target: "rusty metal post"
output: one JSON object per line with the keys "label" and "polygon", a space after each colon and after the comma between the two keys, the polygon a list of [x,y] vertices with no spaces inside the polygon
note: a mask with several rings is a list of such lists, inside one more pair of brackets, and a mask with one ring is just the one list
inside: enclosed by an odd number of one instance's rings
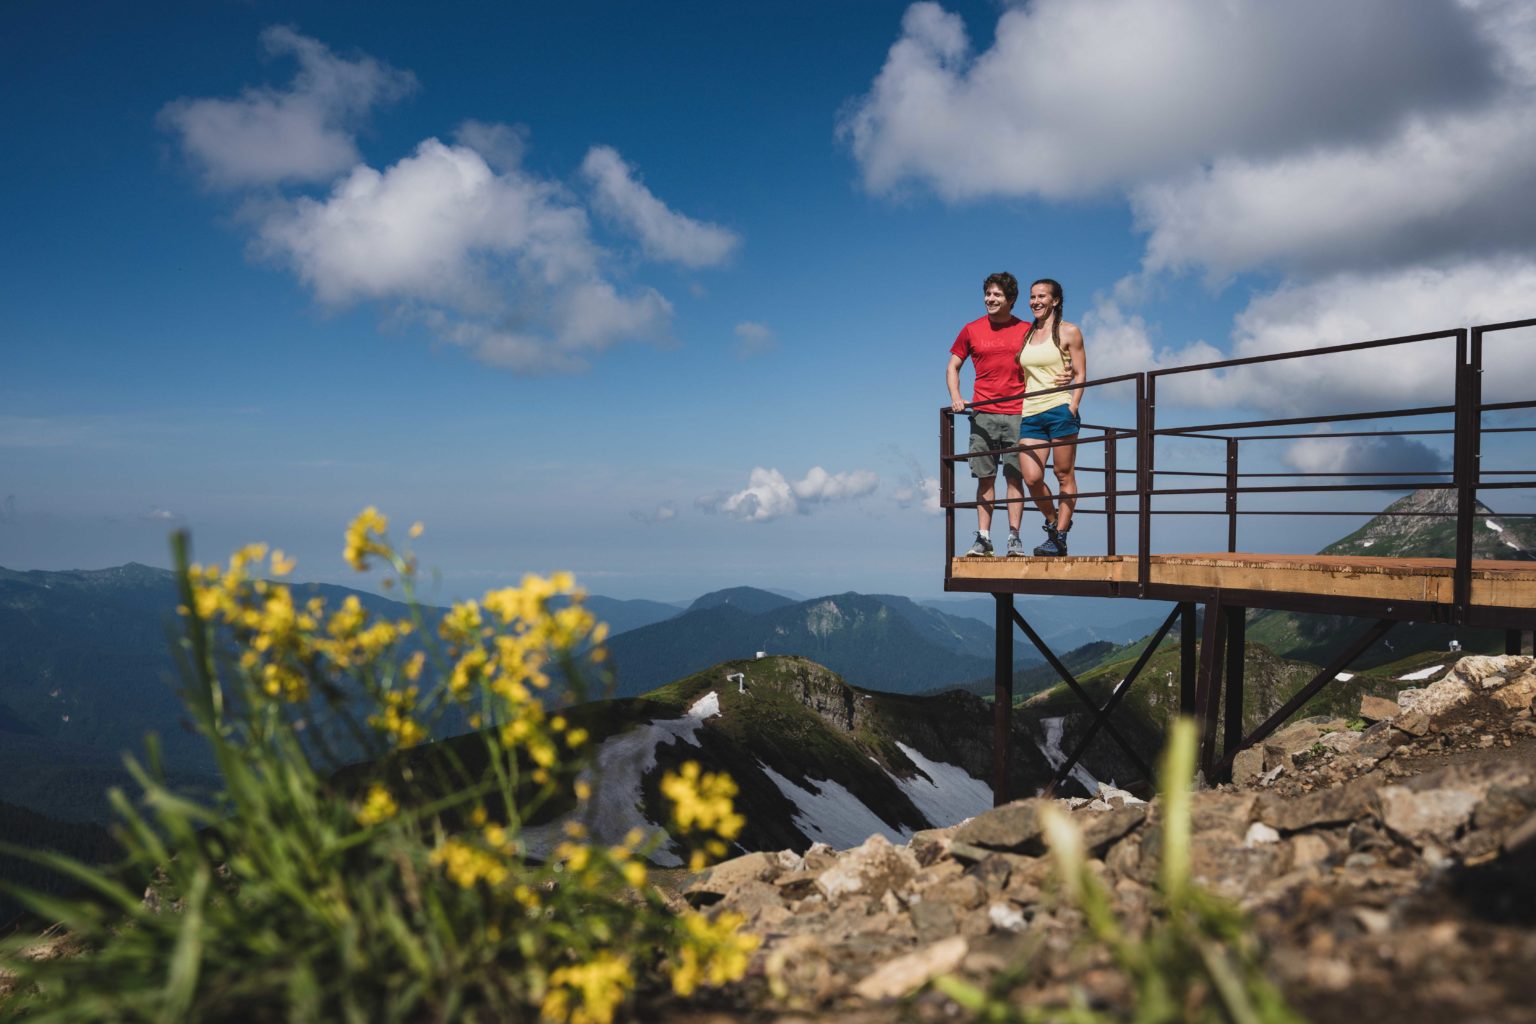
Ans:
{"label": "rusty metal post", "polygon": [[1106,555],[1113,557],[1116,553],[1116,527],[1117,505],[1116,498],[1117,482],[1116,439],[1113,434],[1107,434],[1105,443],[1104,464],[1106,535]]}
{"label": "rusty metal post", "polygon": [[1194,700],[1196,717],[1200,734],[1199,764],[1208,782],[1213,765],[1217,710],[1220,705],[1224,647],[1226,636],[1226,610],[1221,604],[1219,594],[1212,594],[1206,600]]}
{"label": "rusty metal post", "polygon": [[1229,437],[1226,442],[1226,511],[1228,518],[1228,552],[1237,552],[1238,508],[1238,453],[1239,439]]}
{"label": "rusty metal post", "polygon": [[1196,606],[1194,602],[1186,602],[1180,605],[1181,614],[1180,629],[1181,633],[1180,680],[1179,713],[1185,715],[1192,715],[1195,710],[1195,692],[1197,660],[1197,637]]}
{"label": "rusty metal post", "polygon": [[940,455],[939,478],[940,504],[944,511],[946,540],[945,546],[944,578],[947,584],[951,577],[955,548],[955,530],[954,489],[955,463],[946,457],[953,454],[954,431],[953,412],[948,409],[940,409],[939,441]]}
{"label": "rusty metal post", "polygon": [[1152,482],[1154,477],[1153,446],[1156,375],[1137,376],[1137,480],[1138,502],[1138,538],[1137,597],[1145,597],[1150,584],[1151,502]]}
{"label": "rusty metal post", "polygon": [[1014,616],[1012,594],[996,592],[995,627],[994,746],[993,773],[994,806],[1000,806],[1008,801],[1013,692],[1013,640]]}
{"label": "rusty metal post", "polygon": [[[1234,607],[1227,612],[1225,694],[1222,750],[1224,758],[1230,763],[1240,745],[1244,734],[1243,709],[1244,700],[1246,608]],[[1211,782],[1230,781],[1226,779],[1207,779]]]}
{"label": "rusty metal post", "polygon": [[1475,394],[1475,373],[1468,357],[1468,338],[1466,329],[1456,331],[1455,420],[1453,475],[1457,498],[1455,567],[1453,578],[1453,599],[1452,622],[1459,625],[1466,622],[1469,614],[1473,529],[1475,519],[1477,439],[1475,421],[1479,416]]}

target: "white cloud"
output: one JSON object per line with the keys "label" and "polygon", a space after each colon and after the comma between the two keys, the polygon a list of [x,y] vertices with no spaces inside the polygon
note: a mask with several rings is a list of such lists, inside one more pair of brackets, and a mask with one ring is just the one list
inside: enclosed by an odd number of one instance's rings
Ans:
{"label": "white cloud", "polygon": [[791,485],[795,495],[800,501],[813,503],[837,501],[865,496],[873,492],[878,486],[878,477],[872,471],[860,470],[831,474],[819,466],[814,466],[804,479]]}
{"label": "white cloud", "polygon": [[672,210],[640,182],[633,168],[610,146],[594,146],[587,153],[580,170],[593,188],[594,207],[603,215],[636,237],[649,257],[693,267],[713,266],[724,262],[739,245],[740,239],[736,234],[720,226],[695,220]]}
{"label": "white cloud", "polygon": [[893,496],[898,505],[903,508],[917,507],[926,514],[936,516],[941,514],[938,479],[931,477],[922,477],[905,483],[894,492]]}
{"label": "white cloud", "polygon": [[720,512],[745,521],[765,521],[790,515],[808,513],[810,506],[859,498],[873,493],[878,488],[878,476],[868,470],[856,470],[833,474],[816,465],[800,481],[790,482],[778,469],[755,467],[750,473],[747,487],[734,493],[698,498],[696,504],[707,511]]}
{"label": "white cloud", "polygon": [[583,355],[622,340],[661,336],[670,320],[671,306],[662,295],[645,287],[624,295],[602,273],[603,252],[590,237],[588,217],[560,186],[512,166],[495,172],[478,151],[428,138],[412,154],[383,171],[357,166],[322,201],[303,197],[266,209],[257,232],[264,252],[290,264],[321,301],[337,307],[365,299],[428,304],[420,316],[444,341],[469,349],[481,362],[522,372],[567,371],[585,367]]}
{"label": "white cloud", "polygon": [[879,192],[916,180],[951,199],[1001,195],[1068,196],[1159,178],[1225,155],[1254,158],[1390,132],[1407,113],[1465,105],[1490,90],[1492,61],[1473,4],[1425,0],[1406,18],[1396,0],[1299,0],[1283,5],[1253,0],[1037,0],[1001,12],[990,48],[973,54],[962,19],[934,3],[912,4],[878,77],[842,120],[839,133],[850,143],[868,187]]}
{"label": "white cloud", "polygon": [[657,524],[671,521],[679,515],[678,510],[672,502],[664,502],[651,511],[631,510],[629,515],[637,521],[649,524]]}
{"label": "white cloud", "polygon": [[1312,271],[1410,264],[1420,260],[1530,248],[1536,233],[1536,206],[1529,202],[1536,180],[1536,8],[1503,0],[1463,5],[1490,44],[1483,62],[1497,86],[1475,106],[1413,109],[1390,125],[1390,130],[1340,142],[1300,146],[1280,154],[1255,157],[1228,151],[1210,163],[1162,181],[1145,183],[1132,190],[1138,223],[1150,232],[1145,263],[1149,271],[1201,268],[1213,279],[1259,267]]}
{"label": "white cloud", "polygon": [[327,180],[359,161],[353,133],[373,107],[398,99],[416,87],[414,76],[367,57],[351,61],[337,57],[322,44],[283,26],[267,28],[260,37],[264,48],[272,56],[292,56],[299,67],[288,89],[248,88],[237,99],[177,99],[160,111],[159,124],[178,135],[183,150],[212,187],[229,188]]}
{"label": "white cloud", "polygon": [[[1428,330],[1513,320],[1530,316],[1536,289],[1536,258],[1509,258],[1361,273],[1338,274],[1318,281],[1288,285],[1253,300],[1235,319],[1233,356],[1243,357],[1415,334]],[[1444,340],[1342,355],[1284,360],[1228,373],[1229,398],[1277,411],[1362,410],[1451,403],[1453,396],[1454,343]],[[1486,343],[1487,364],[1499,368],[1482,379],[1485,402],[1528,397],[1530,380],[1536,379],[1536,349],[1531,330],[1490,337]]]}
{"label": "white cloud", "polygon": [[738,340],[736,347],[738,358],[748,358],[772,351],[777,345],[777,340],[773,331],[764,324],[748,321],[744,321],[735,325],[734,332]]}
{"label": "white cloud", "polygon": [[1425,475],[1403,479],[1409,483],[1444,482],[1449,478],[1429,474],[1448,468],[1449,461],[1446,455],[1417,440],[1398,436],[1372,437],[1330,437],[1326,434],[1293,442],[1282,455],[1283,462],[1299,472],[1337,475],[1338,479],[1327,478],[1316,480],[1321,484],[1336,484],[1352,482],[1393,483],[1393,479],[1361,475],[1377,473],[1411,473]]}

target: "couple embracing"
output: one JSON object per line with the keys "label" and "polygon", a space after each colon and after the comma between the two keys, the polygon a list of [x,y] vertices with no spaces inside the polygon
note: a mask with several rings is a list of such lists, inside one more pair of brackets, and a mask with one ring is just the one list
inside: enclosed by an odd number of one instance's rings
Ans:
{"label": "couple embracing", "polygon": [[[1077,489],[1075,461],[1082,387],[1036,395],[1044,390],[1087,381],[1082,331],[1063,319],[1063,290],[1057,281],[1042,278],[1031,285],[1027,301],[1034,320],[1028,323],[1012,314],[1020,292],[1015,276],[1005,272],[989,275],[983,283],[986,315],[964,326],[950,349],[947,382],[954,412],[966,411],[967,404],[960,395],[960,368],[968,357],[975,371],[969,452],[983,453],[1034,441],[1069,443],[1001,455],[1005,474],[1009,531],[1006,552],[1010,557],[1026,554],[1019,532],[1024,506],[1024,488],[1044,517],[1045,542],[1033,549],[1036,556],[1065,556]],[[993,555],[990,532],[998,455],[977,454],[969,460],[972,475],[977,478],[978,528],[968,556]],[[1045,462],[1050,461],[1058,484],[1055,499],[1045,480]]]}

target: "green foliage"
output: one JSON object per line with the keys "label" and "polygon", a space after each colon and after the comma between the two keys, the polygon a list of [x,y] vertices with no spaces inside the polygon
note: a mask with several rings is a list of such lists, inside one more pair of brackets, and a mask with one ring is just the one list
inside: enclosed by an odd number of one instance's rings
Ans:
{"label": "green foliage", "polygon": [[[1135,933],[1115,915],[1108,892],[1089,866],[1080,831],[1062,811],[1047,807],[1045,825],[1063,899],[1081,912],[1087,925],[1084,941],[1106,950],[1132,990],[1130,1019],[1139,1024],[1182,1024],[1186,1022],[1235,1022],[1239,1024],[1298,1024],[1301,1020],[1264,974],[1257,946],[1241,911],[1194,886],[1190,878],[1191,788],[1197,745],[1195,723],[1182,718],[1174,724],[1161,766],[1160,803],[1163,836],[1156,913],[1142,933]],[[984,990],[951,975],[935,984],[979,1021],[1018,1024],[1052,1021],[1100,1023],[1121,1018],[1088,1008],[1082,1000],[1064,1007],[1026,1007],[1010,1001],[1009,992],[1027,977],[1035,952],[1026,950],[1026,956]]]}
{"label": "green foliage", "polygon": [[[602,664],[604,636],[568,577],[536,578],[450,609],[438,626],[439,639],[408,648],[405,637],[426,631],[414,600],[409,620],[372,619],[356,600],[329,611],[320,597],[296,605],[288,587],[260,578],[265,546],[242,548],[225,568],[188,566],[182,537],[177,550],[186,708],[219,765],[219,792],[204,800],[168,785],[157,743],[149,739],[145,762],[129,764],[144,793],[139,806],[114,792],[124,861],[108,872],[56,854],[7,849],[76,880],[88,894],[70,899],[12,886],[10,892],[36,914],[60,923],[76,953],[51,959],[28,958],[23,937],[0,944],[0,975],[10,974],[11,995],[0,1006],[0,1018],[47,1021],[310,1020],[356,1021],[495,1020],[607,1021],[634,996],[641,978],[665,978],[679,996],[740,977],[755,939],[737,933],[739,918],[670,913],[646,882],[646,838],[635,834],[615,848],[590,845],[577,825],[537,860],[524,842],[520,824],[551,802],[582,807],[590,794],[581,772],[590,759],[588,737],[537,697],[554,674],[576,680],[579,664]],[[713,850],[741,824],[730,805],[731,783],[695,770],[664,781],[694,850]],[[357,569],[381,557],[409,598],[416,564],[384,540],[385,519],[370,508],[347,531],[347,557]],[[461,757],[448,744],[432,759],[405,756],[439,724],[465,716],[478,726],[479,757]],[[336,734],[384,756],[338,783],[330,772]],[[284,576],[292,563],[275,551],[266,570]]]}

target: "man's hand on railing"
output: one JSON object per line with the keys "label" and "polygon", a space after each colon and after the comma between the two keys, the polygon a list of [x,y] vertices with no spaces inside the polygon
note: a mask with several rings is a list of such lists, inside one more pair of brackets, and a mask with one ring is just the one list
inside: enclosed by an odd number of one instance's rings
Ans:
{"label": "man's hand on railing", "polygon": [[964,400],[959,398],[952,399],[951,410],[956,413],[963,413],[966,409],[966,404]]}

